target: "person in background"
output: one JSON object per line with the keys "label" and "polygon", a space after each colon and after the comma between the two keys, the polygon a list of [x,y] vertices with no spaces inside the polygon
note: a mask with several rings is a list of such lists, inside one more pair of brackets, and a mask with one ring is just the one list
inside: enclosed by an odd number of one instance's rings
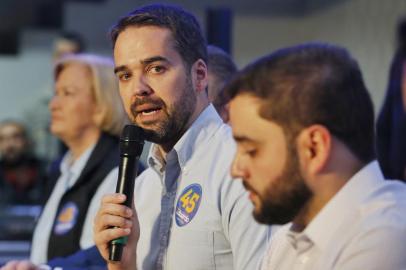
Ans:
{"label": "person in background", "polygon": [[285,224],[274,234],[262,265],[261,270],[324,270],[328,269],[345,270],[351,269],[386,270],[406,269],[406,185],[397,181],[385,181],[375,155],[374,111],[371,99],[363,81],[361,71],[355,61],[344,48],[322,43],[312,43],[281,49],[256,61],[243,69],[227,88],[230,98],[230,121],[237,147],[232,169],[233,177],[241,177],[255,208],[253,215],[259,222],[270,224]]}
{"label": "person in background", "polygon": [[45,166],[43,161],[35,156],[32,151],[31,142],[28,136],[25,126],[20,122],[13,120],[5,120],[0,123],[0,201],[2,206],[15,204],[22,205],[40,204],[42,201],[43,190],[45,183]]}
{"label": "person in background", "polygon": [[400,179],[405,182],[406,180],[406,91],[406,19],[399,23],[398,28],[398,47],[391,64],[389,75],[388,87],[386,93],[383,105],[379,114],[377,124],[377,151],[379,163],[386,178],[393,179]]}
{"label": "person in background", "polygon": [[[86,49],[86,44],[83,38],[79,33],[72,31],[62,31],[57,37],[54,41],[53,46],[53,53],[52,57],[54,63],[63,57],[67,55],[74,54],[84,53]],[[59,141],[57,145],[59,149],[56,151],[60,154],[64,154],[67,150],[67,146],[62,142],[64,141]]]}
{"label": "person in background", "polygon": [[230,55],[220,48],[213,45],[207,45],[208,57],[208,96],[209,100],[214,106],[217,111],[225,123],[227,123],[229,119],[227,106],[228,100],[224,93],[223,88],[233,75],[237,72],[237,68],[235,64]]}
{"label": "person in background", "polygon": [[50,131],[67,145],[68,151],[63,157],[58,167],[50,175],[50,179],[55,179],[56,183],[40,217],[34,233],[31,251],[31,261],[16,261],[10,262],[2,269],[35,269],[37,265],[57,257],[63,257],[93,246],[92,231],[93,220],[99,206],[102,195],[115,190],[118,173],[119,152],[118,147],[118,136],[121,132],[124,125],[129,122],[118,93],[117,81],[114,72],[113,62],[108,58],[87,54],[66,55],[56,63],[55,72],[55,93],[49,104],[51,115]]}
{"label": "person in background", "polygon": [[252,209],[241,183],[232,180],[228,170],[235,150],[229,126],[225,124],[209,101],[207,94],[207,46],[196,17],[179,7],[156,4],[140,7],[121,19],[112,29],[111,36],[113,43],[116,74],[119,80],[120,93],[126,110],[133,122],[143,128],[146,139],[153,142],[148,160],[149,167],[135,180],[134,199],[135,210],[121,205],[125,198],[122,194],[105,195],[95,220],[94,239],[103,257],[108,260],[108,242],[116,238],[130,235],[121,262],[108,261],[108,268],[149,270],[208,269],[254,269],[265,248],[269,230],[269,226],[261,226],[250,217]]}
{"label": "person in background", "polygon": [[[50,132],[49,127],[50,119],[49,115],[48,104],[52,96],[53,90],[53,79],[51,75],[50,77],[44,81],[44,86],[35,90],[38,91],[38,95],[24,111],[24,120],[27,124],[28,129],[32,135],[32,137],[36,144],[36,153],[42,157],[48,164],[56,158],[67,151],[67,147]],[[83,53],[86,49],[86,44],[84,38],[79,33],[71,31],[64,31],[59,33],[54,39],[52,43],[52,66],[62,57],[69,54]]]}
{"label": "person in background", "polygon": [[66,32],[61,32],[57,38],[55,40],[53,46],[53,58],[55,62],[59,60],[62,57],[68,54],[73,54],[84,53],[86,49],[86,44],[82,36],[79,34],[75,32],[70,31],[64,31]]}

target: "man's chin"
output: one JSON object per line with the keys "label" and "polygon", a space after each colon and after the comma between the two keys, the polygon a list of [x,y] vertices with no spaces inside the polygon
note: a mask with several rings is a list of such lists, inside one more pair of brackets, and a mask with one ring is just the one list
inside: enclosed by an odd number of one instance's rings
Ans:
{"label": "man's chin", "polygon": [[145,141],[146,140],[149,141],[153,143],[160,144],[165,144],[169,142],[171,138],[170,137],[169,138],[167,133],[165,134],[162,132],[157,131],[157,130],[140,127],[143,128]]}
{"label": "man's chin", "polygon": [[280,225],[285,224],[293,220],[294,216],[295,216],[294,212],[290,211],[288,210],[290,209],[283,209],[283,207],[267,207],[265,204],[261,203],[257,205],[254,204],[255,208],[253,212],[253,215],[256,221],[263,224],[272,225],[277,224],[275,225]]}
{"label": "man's chin", "polygon": [[253,202],[254,208],[253,212],[253,216],[256,221],[260,223],[267,224],[267,222],[266,222],[268,219],[264,213],[262,206],[263,205],[259,202]]}
{"label": "man's chin", "polygon": [[259,223],[264,224],[273,224],[266,222],[269,220],[263,215],[261,214],[263,213],[258,212],[255,210],[254,209],[253,215],[254,219]]}
{"label": "man's chin", "polygon": [[259,213],[254,211],[253,215],[255,220],[259,223],[269,225],[281,225],[286,223],[290,221],[291,220],[281,220],[280,217],[277,218],[266,215],[262,214],[264,213]]}

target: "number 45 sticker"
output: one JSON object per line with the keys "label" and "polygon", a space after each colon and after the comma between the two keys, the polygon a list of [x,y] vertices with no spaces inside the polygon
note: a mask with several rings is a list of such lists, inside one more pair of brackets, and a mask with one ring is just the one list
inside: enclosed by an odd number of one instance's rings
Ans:
{"label": "number 45 sticker", "polygon": [[193,218],[197,212],[201,201],[202,193],[202,187],[198,184],[193,184],[186,187],[182,192],[177,202],[176,207],[175,216],[176,222],[178,226],[183,226],[189,223]]}

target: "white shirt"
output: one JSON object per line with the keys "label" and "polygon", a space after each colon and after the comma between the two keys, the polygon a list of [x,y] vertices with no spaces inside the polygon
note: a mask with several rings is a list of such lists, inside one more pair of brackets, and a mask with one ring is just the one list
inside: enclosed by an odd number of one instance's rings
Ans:
{"label": "white shirt", "polygon": [[[31,248],[31,253],[30,260],[35,264],[41,264],[47,261],[48,242],[60,200],[66,191],[76,183],[90,156],[95,146],[95,144],[86,150],[77,160],[70,164],[71,156],[70,152],[66,153],[61,162],[60,167],[61,174],[57,181],[53,190],[46,204],[35,228]],[[93,239],[93,220],[100,206],[101,198],[104,194],[110,193],[115,190],[118,174],[118,166],[108,174],[99,187],[92,199],[87,213],[80,240],[80,248],[85,249],[95,245]]]}
{"label": "white shirt", "polygon": [[202,113],[166,156],[166,162],[156,153],[157,146],[153,145],[150,152],[149,167],[136,179],[134,198],[141,229],[137,250],[137,269],[142,270],[154,270],[158,269],[173,270],[207,270],[211,269],[222,270],[247,270],[256,268],[265,249],[270,227],[255,223],[252,215],[253,207],[240,181],[232,180],[229,171],[235,150],[235,146],[229,127],[223,123],[211,104]]}
{"label": "white shirt", "polygon": [[382,173],[376,161],[374,161],[355,174],[322,209],[301,233],[295,233],[290,230],[291,224],[285,225],[275,233],[262,265],[262,270],[328,270],[332,269],[351,270],[399,270],[406,269],[406,185],[397,181],[384,180]]}

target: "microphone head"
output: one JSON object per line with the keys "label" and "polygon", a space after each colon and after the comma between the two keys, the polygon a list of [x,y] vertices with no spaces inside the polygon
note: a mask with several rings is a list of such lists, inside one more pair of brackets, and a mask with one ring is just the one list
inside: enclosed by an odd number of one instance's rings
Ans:
{"label": "microphone head", "polygon": [[143,134],[143,129],[137,126],[133,125],[126,125],[123,129],[120,139],[120,154],[126,156],[139,156],[141,155],[144,143]]}

